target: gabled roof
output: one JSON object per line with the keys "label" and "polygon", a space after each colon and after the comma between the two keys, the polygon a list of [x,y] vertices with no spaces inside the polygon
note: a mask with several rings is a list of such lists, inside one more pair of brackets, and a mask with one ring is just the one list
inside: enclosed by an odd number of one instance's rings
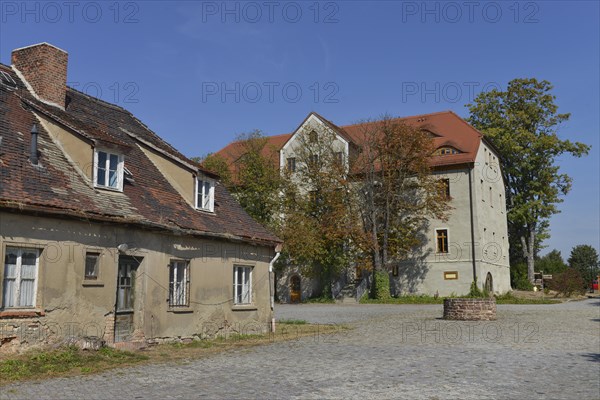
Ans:
{"label": "gabled roof", "polygon": [[[125,109],[89,96],[71,88],[67,88],[68,103],[65,111],[41,102],[33,97],[10,67],[0,64],[0,70],[10,75],[19,84],[16,90],[0,84],[0,135],[2,139],[0,150],[0,209],[18,212],[32,212],[127,224],[187,234],[273,245],[281,241],[248,215],[233,198],[223,185],[217,184],[215,191],[215,214],[194,210],[173,187],[140,148],[140,142],[145,142],[176,161],[202,172],[197,165],[167,143]],[[125,153],[125,165],[134,178],[133,182],[125,182],[122,193],[108,192],[94,188],[39,123],[38,145],[41,155],[39,165],[35,166],[28,161],[32,125],[39,122],[34,113],[42,114],[76,134],[97,145],[118,146]]]}
{"label": "gabled roof", "polygon": [[349,143],[353,142],[351,137],[341,128],[336,125],[330,121],[326,119],[319,114],[313,111],[309,113],[309,114],[302,122],[294,131],[289,137],[288,139],[279,149],[283,148],[287,143],[293,136],[295,134],[300,130],[309,119],[313,116],[322,121],[327,127],[340,136]]}
{"label": "gabled roof", "polygon": [[[474,163],[483,135],[452,111],[444,111],[435,113],[396,118],[408,125],[426,130],[432,134],[435,147],[451,146],[456,148],[461,153],[439,156],[432,155],[431,161],[432,167],[441,167]],[[338,126],[316,113],[312,111],[294,132],[302,126],[310,116],[314,115],[320,119],[329,127],[354,146],[360,148],[368,139],[364,133],[376,130],[379,122],[366,122],[342,126]],[[290,140],[294,133],[267,137],[267,144],[268,154],[272,159],[275,166],[279,166],[279,157],[274,157],[272,153],[277,153]],[[233,170],[233,165],[244,153],[243,143],[233,142],[216,153],[225,159]]]}
{"label": "gabled roof", "polygon": [[[435,113],[396,118],[400,121],[410,126],[423,129],[430,132],[434,135],[433,140],[435,148],[439,148],[448,145],[457,148],[461,153],[441,156],[432,156],[431,162],[433,166],[443,166],[456,165],[475,162],[475,160],[483,135],[459,116],[451,111],[444,111]],[[366,139],[364,134],[365,130],[376,128],[377,122],[369,122],[343,126],[341,127],[347,133],[358,146],[362,145]]]}

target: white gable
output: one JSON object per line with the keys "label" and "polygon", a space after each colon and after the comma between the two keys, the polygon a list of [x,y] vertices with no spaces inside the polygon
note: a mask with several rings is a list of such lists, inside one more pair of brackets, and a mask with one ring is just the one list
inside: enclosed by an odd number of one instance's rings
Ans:
{"label": "white gable", "polygon": [[334,134],[337,140],[343,143],[346,156],[349,154],[349,141],[347,140],[332,129],[318,116],[314,113],[310,113],[303,123],[295,130],[293,134],[284,145],[280,151],[280,168],[284,168],[285,155],[293,144],[303,132],[309,132],[313,130],[319,134],[323,132],[329,132]]}

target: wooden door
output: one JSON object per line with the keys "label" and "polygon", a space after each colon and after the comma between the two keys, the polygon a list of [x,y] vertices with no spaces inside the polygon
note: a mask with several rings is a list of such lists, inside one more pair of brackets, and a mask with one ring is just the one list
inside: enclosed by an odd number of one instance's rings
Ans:
{"label": "wooden door", "polygon": [[484,286],[486,291],[491,295],[489,296],[493,295],[494,290],[493,287],[493,278],[491,274],[491,273],[488,272],[486,277],[485,286]]}
{"label": "wooden door", "polygon": [[120,256],[119,259],[117,279],[116,311],[115,316],[115,342],[131,341],[134,326],[135,283],[136,271],[140,263],[132,257],[124,256]]}
{"label": "wooden door", "polygon": [[290,280],[290,302],[293,303],[300,303],[301,301],[301,279],[298,275],[294,275]]}

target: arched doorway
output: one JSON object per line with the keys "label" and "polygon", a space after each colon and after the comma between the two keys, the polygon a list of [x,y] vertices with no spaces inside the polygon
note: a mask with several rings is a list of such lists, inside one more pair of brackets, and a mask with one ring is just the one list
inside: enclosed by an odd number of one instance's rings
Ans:
{"label": "arched doorway", "polygon": [[301,299],[301,280],[300,276],[296,275],[295,275],[291,277],[290,282],[290,302],[293,303],[300,303]]}
{"label": "arched doorway", "polygon": [[494,293],[493,286],[493,278],[490,272],[488,272],[486,278],[484,289],[491,295]]}

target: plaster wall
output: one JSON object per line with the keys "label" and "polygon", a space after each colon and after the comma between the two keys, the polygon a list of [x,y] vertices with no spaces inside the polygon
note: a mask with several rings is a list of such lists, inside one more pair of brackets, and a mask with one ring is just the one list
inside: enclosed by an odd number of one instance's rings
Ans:
{"label": "plaster wall", "polygon": [[49,134],[55,143],[59,145],[65,153],[78,168],[81,173],[91,182],[93,181],[94,157],[94,150],[91,144],[40,114],[36,114],[42,126]]}
{"label": "plaster wall", "polygon": [[[119,253],[117,246],[125,242],[130,248],[126,253],[140,261],[135,280],[133,324],[136,338],[148,339],[213,334],[228,327],[267,331],[271,317],[268,265],[274,254],[272,248],[218,240],[174,235],[115,225],[0,212],[0,254],[2,261],[7,247],[35,248],[39,250],[39,260],[35,308],[27,309],[0,308],[0,325],[19,323],[18,313],[37,312],[39,322],[57,327],[64,334],[68,326],[77,326],[79,335],[98,336],[111,342],[110,326],[115,310]],[[168,302],[169,292],[169,262],[176,259],[189,260],[190,270],[190,307],[170,307]],[[234,265],[252,266],[252,305],[234,305],[233,276]],[[98,280],[84,280],[85,252],[100,252]],[[0,270],[0,285],[4,282],[4,264]]]}

